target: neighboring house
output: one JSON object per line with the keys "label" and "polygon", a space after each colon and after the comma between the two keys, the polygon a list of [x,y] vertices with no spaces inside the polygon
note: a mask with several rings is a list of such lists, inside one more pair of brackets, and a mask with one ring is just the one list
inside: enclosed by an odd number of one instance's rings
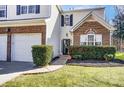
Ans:
{"label": "neighboring house", "polygon": [[53,5],[54,6],[46,5],[6,5],[1,5],[0,8],[0,60],[3,61],[23,61],[32,62],[32,58],[31,47],[33,45],[41,45],[43,44],[48,45],[52,45],[53,47],[53,57],[55,57],[62,54],[67,54],[67,46],[72,45],[95,45],[99,46],[104,45],[111,45],[111,32],[115,29],[105,21],[104,12],[104,8],[85,9],[79,10],[62,11],[61,7]]}

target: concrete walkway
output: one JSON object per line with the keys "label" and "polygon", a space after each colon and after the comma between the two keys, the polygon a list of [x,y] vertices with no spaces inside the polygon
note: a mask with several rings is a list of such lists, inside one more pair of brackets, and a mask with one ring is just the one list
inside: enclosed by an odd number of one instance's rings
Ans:
{"label": "concrete walkway", "polygon": [[32,68],[25,70],[15,72],[11,73],[7,73],[3,74],[0,75],[0,85],[1,85],[6,82],[11,80],[12,79],[16,78],[18,76],[24,74],[31,74],[42,73],[51,72],[59,69],[63,67],[67,60],[68,60],[69,56],[63,55],[61,56],[60,57],[60,58],[56,60],[52,63],[52,65],[41,68]]}

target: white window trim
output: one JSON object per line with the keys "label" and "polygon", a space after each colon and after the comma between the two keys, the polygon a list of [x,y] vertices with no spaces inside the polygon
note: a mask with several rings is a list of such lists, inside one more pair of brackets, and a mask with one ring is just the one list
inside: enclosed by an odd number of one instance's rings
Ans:
{"label": "white window trim", "polygon": [[88,40],[88,36],[93,35],[94,37],[93,46],[95,46],[95,34],[87,34],[87,44],[86,42],[87,46],[89,42]]}
{"label": "white window trim", "polygon": [[[64,21],[65,20],[64,22],[65,26],[70,26],[70,15],[65,15]],[[68,20],[67,21],[67,19],[68,19]]]}
{"label": "white window trim", "polygon": [[[96,46],[95,42],[96,44],[96,35],[101,35],[102,37],[102,34],[85,34],[86,36],[86,42],[85,40],[87,47],[89,42],[88,40],[88,36],[91,35],[95,36],[94,37],[94,41],[92,42],[94,42],[93,46]],[[101,36],[101,45],[98,46],[102,46],[103,45],[103,41]],[[80,45],[82,45],[82,42],[80,42]],[[84,35],[83,33],[82,35]],[[80,38],[81,39],[81,35]],[[81,41],[82,40],[80,40],[80,41]]]}
{"label": "white window trim", "polygon": [[[21,5],[20,8],[20,14],[22,15],[33,14],[37,14],[35,13],[36,11],[36,6],[34,5],[35,8],[34,13],[29,13],[29,6],[32,6],[30,5]],[[23,6],[27,6],[27,13],[23,14],[22,14],[21,10],[22,12],[22,8],[21,7]]]}

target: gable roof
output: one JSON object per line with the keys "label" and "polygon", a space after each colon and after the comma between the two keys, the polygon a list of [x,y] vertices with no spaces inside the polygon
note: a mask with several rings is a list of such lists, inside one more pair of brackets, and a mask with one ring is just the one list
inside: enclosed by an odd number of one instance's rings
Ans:
{"label": "gable roof", "polygon": [[82,19],[75,25],[72,27],[70,31],[73,32],[74,31],[84,23],[85,23],[86,19],[91,16],[93,16],[97,22],[98,22],[104,26],[106,28],[110,30],[115,30],[115,28],[108,23],[102,18],[93,12],[93,10],[91,11]]}

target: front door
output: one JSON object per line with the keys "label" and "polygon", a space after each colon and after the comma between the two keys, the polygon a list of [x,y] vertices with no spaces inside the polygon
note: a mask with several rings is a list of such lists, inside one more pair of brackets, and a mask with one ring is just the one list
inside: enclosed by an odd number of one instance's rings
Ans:
{"label": "front door", "polygon": [[70,39],[63,39],[62,42],[63,47],[62,51],[63,49],[63,54],[66,55],[68,54],[68,48],[70,45]]}

